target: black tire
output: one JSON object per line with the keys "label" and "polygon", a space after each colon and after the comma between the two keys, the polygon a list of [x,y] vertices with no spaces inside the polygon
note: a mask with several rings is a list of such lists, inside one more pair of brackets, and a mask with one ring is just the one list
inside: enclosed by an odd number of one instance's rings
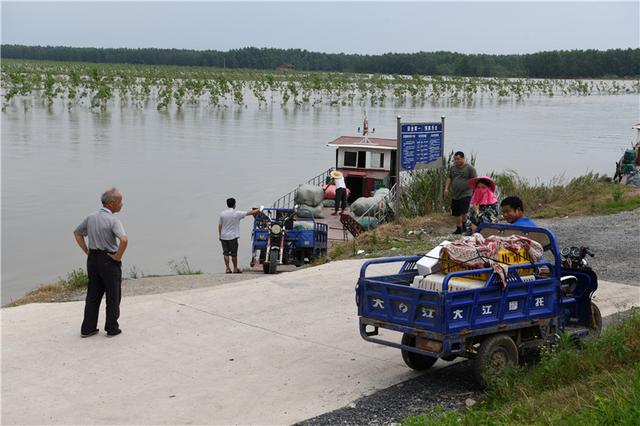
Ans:
{"label": "black tire", "polygon": [[[412,369],[417,371],[421,371],[426,370],[430,368],[434,365],[438,358],[403,350],[401,350],[402,357],[406,365]],[[408,346],[415,347],[416,337],[410,334],[404,333],[402,339],[402,344]]]}
{"label": "black tire", "polygon": [[589,328],[589,333],[588,338],[596,338],[600,336],[602,328],[602,318],[601,313],[598,307],[595,303],[591,302],[591,322]]}
{"label": "black tire", "polygon": [[487,385],[487,377],[509,366],[514,367],[518,365],[518,350],[516,345],[510,337],[504,334],[498,334],[487,338],[481,343],[476,357],[473,362],[474,377],[477,383],[483,386]]}
{"label": "black tire", "polygon": [[270,253],[270,257],[268,266],[269,272],[267,273],[271,274],[275,274],[277,270],[278,260],[279,256],[279,252],[276,250],[272,250]]}

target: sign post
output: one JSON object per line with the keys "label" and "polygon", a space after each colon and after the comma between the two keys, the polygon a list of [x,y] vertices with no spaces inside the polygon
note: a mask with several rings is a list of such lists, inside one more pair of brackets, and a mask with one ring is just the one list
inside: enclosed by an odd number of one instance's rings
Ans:
{"label": "sign post", "polygon": [[[397,133],[396,176],[397,186],[396,209],[396,216],[399,217],[400,209],[400,199],[402,191],[401,178],[400,176],[402,171],[408,171],[440,167],[444,168],[444,138],[445,116],[441,116],[441,122],[424,122],[402,123],[400,115],[397,118]],[[442,187],[439,192],[442,194]]]}
{"label": "sign post", "polygon": [[395,218],[396,222],[400,216],[400,205],[401,191],[400,170],[401,172],[400,164],[401,152],[400,148],[401,134],[401,117],[399,114],[397,117],[397,139],[396,162],[396,189],[395,212]]}

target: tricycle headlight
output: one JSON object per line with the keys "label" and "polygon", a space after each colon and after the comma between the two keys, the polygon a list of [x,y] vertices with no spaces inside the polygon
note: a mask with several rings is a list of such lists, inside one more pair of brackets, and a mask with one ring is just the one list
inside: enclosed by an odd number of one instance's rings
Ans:
{"label": "tricycle headlight", "polygon": [[272,234],[277,235],[281,233],[282,231],[282,227],[278,224],[272,224],[270,229],[272,233]]}

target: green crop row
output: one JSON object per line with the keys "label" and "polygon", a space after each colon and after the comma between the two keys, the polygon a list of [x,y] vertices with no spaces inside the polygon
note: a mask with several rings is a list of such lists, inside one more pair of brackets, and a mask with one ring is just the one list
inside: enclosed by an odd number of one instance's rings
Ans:
{"label": "green crop row", "polygon": [[15,98],[37,96],[49,105],[61,100],[70,108],[80,104],[105,110],[112,100],[142,108],[152,100],[159,111],[171,107],[182,108],[185,103],[214,106],[243,106],[249,103],[256,103],[260,106],[273,105],[355,105],[372,106],[381,105],[388,101],[399,106],[443,99],[454,101],[469,101],[482,97],[523,100],[532,96],[585,96],[597,94],[619,95],[640,93],[640,81],[497,78],[419,76],[284,71],[228,70],[218,68],[75,63],[4,60],[1,69],[1,85],[3,93],[3,109]]}

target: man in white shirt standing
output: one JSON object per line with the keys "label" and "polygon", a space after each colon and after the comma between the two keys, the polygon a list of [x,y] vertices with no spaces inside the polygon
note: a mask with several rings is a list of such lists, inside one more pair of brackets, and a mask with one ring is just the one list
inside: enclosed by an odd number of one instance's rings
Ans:
{"label": "man in white shirt standing", "polygon": [[226,201],[228,208],[220,213],[218,228],[219,238],[221,242],[226,270],[226,273],[232,273],[230,268],[229,257],[231,257],[233,264],[233,273],[241,273],[238,267],[237,262],[238,240],[240,236],[240,221],[245,217],[251,215],[255,215],[260,209],[252,209],[249,211],[243,211],[235,210],[236,202],[235,198],[228,198]]}

